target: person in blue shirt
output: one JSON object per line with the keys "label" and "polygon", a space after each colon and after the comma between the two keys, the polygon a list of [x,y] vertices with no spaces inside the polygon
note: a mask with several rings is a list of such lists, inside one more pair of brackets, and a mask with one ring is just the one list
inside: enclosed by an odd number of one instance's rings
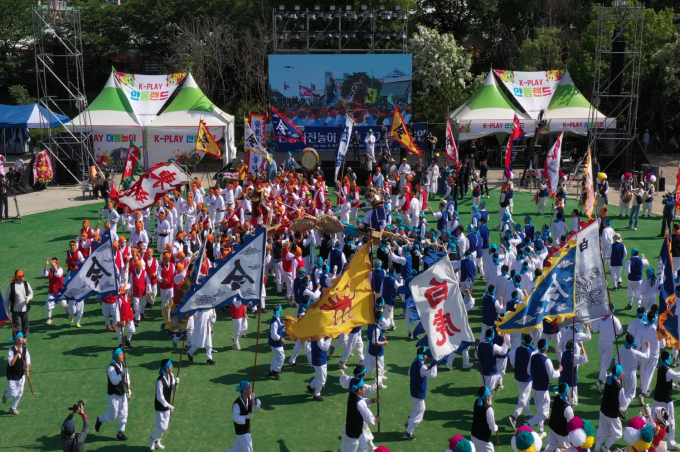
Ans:
{"label": "person in blue shirt", "polygon": [[488,328],[483,339],[477,347],[477,357],[480,363],[482,378],[486,386],[490,388],[491,396],[498,387],[498,383],[501,378],[501,374],[498,370],[497,365],[497,356],[507,354],[508,346],[505,342],[504,336],[501,336],[500,344],[495,343],[496,334],[493,328]]}
{"label": "person in blue shirt", "polygon": [[532,357],[536,352],[536,347],[533,345],[531,336],[528,334],[524,334],[520,347],[518,347],[514,355],[514,362],[512,362],[514,369],[514,376],[517,383],[519,392],[518,403],[513,413],[509,418],[510,423],[515,431],[517,419],[523,411],[526,420],[532,417],[530,405],[530,399],[532,387],[532,378],[528,371],[529,363]]}
{"label": "person in blue shirt", "polygon": [[438,363],[435,361],[429,369],[424,363],[427,358],[426,353],[429,349],[423,345],[417,348],[417,355],[414,361],[409,368],[410,386],[410,392],[412,400],[412,409],[408,421],[405,423],[406,429],[402,437],[411,441],[416,439],[413,432],[423,419],[424,413],[426,408],[425,401],[427,390],[427,382],[428,378],[435,378],[437,375],[437,369]]}
{"label": "person in blue shirt", "polygon": [[276,304],[273,310],[273,316],[270,322],[270,326],[268,342],[272,352],[272,361],[270,365],[269,376],[273,377],[277,380],[281,379],[280,375],[285,358],[284,348],[285,340],[283,336],[284,332],[284,327],[280,319],[282,309],[280,305]]}
{"label": "person in blue shirt", "polygon": [[663,212],[662,227],[661,232],[657,237],[665,237],[667,228],[669,228],[672,223],[675,210],[675,199],[673,193],[669,192],[662,198]]}
{"label": "person in blue shirt", "polygon": [[382,383],[384,375],[384,349],[388,342],[384,336],[382,325],[384,318],[382,312],[378,311],[375,314],[376,323],[368,325],[367,331],[368,345],[367,355],[362,362],[366,367],[366,375],[370,375],[375,370],[377,370],[377,378],[379,389],[386,389],[386,386]]}
{"label": "person in blue shirt", "polygon": [[487,224],[487,219],[481,216],[480,221],[480,225],[478,229],[478,233],[481,239],[482,254],[480,259],[479,255],[477,260],[480,276],[481,277],[486,277],[484,270],[487,264],[489,259],[490,237],[490,230]]}
{"label": "person in blue shirt", "polygon": [[613,237],[613,242],[611,247],[610,268],[613,285],[612,290],[616,291],[622,287],[622,280],[621,275],[624,261],[627,256],[627,251],[625,246],[622,242],[620,234],[615,233]]}

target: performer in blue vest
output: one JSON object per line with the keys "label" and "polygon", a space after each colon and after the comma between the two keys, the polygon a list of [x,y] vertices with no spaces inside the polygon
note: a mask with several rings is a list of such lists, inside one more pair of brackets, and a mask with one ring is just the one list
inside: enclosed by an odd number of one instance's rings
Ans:
{"label": "performer in blue vest", "polygon": [[524,334],[520,347],[518,347],[514,357],[514,376],[518,386],[519,393],[517,406],[509,419],[511,426],[516,430],[517,417],[523,412],[526,420],[532,417],[530,406],[530,398],[532,387],[532,378],[528,371],[530,361],[532,357],[536,352],[536,347],[533,345],[531,336],[528,334]]}
{"label": "performer in blue vest", "polygon": [[477,348],[477,357],[480,363],[482,378],[485,385],[490,389],[492,395],[496,389],[501,376],[497,368],[496,355],[503,355],[507,353],[509,344],[505,344],[504,337],[502,337],[502,341],[501,345],[494,344],[494,339],[496,334],[493,328],[489,328],[486,332],[484,341],[481,341]]}
{"label": "performer in blue vest", "polygon": [[632,248],[632,256],[628,261],[626,265],[628,284],[627,292],[628,300],[627,308],[632,310],[632,304],[635,299],[637,299],[637,307],[641,307],[641,288],[643,276],[643,271],[644,267],[649,266],[649,261],[645,259],[644,255],[640,255],[638,248]]}
{"label": "performer in blue vest", "polygon": [[316,375],[309,385],[307,385],[307,390],[314,396],[314,400],[319,401],[324,401],[324,399],[321,395],[321,390],[325,384],[327,377],[327,351],[331,344],[331,342],[329,338],[324,337],[316,341],[311,339],[311,347],[312,367],[314,368]]}
{"label": "performer in blue vest", "polygon": [[386,327],[391,331],[396,330],[396,324],[394,321],[394,309],[396,302],[398,288],[403,284],[396,279],[396,273],[394,267],[390,267],[382,283],[381,295],[385,302],[385,309]]}
{"label": "performer in blue vest", "polygon": [[382,384],[384,377],[384,349],[388,342],[384,336],[381,324],[384,318],[382,313],[378,311],[375,313],[376,323],[368,325],[367,331],[368,345],[368,352],[365,358],[362,362],[366,367],[366,374],[370,375],[373,371],[377,369],[377,380],[380,389],[386,389],[386,386]]}
{"label": "performer in blue vest", "polygon": [[356,350],[360,362],[364,361],[363,343],[362,336],[362,326],[358,326],[353,328],[348,336],[347,342],[340,360],[339,365],[341,369],[347,369],[346,363],[348,358],[350,357],[353,350]]}
{"label": "performer in blue vest", "polygon": [[449,213],[446,209],[446,203],[443,201],[439,203],[439,212],[434,212],[431,207],[429,208],[431,215],[432,213],[433,218],[437,219],[437,229],[441,235],[443,231],[447,230],[449,219]]}
{"label": "performer in blue vest", "polygon": [[413,407],[408,420],[405,424],[407,429],[402,436],[406,439],[412,441],[416,439],[413,432],[423,419],[426,406],[425,401],[427,390],[427,379],[437,377],[437,367],[438,363],[434,362],[432,366],[428,369],[424,362],[427,358],[425,354],[429,348],[420,345],[417,350],[417,355],[409,370],[410,382],[410,391],[412,399],[412,405]]}
{"label": "performer in blue vest", "polygon": [[454,269],[459,269],[460,273],[461,291],[473,288],[473,283],[477,273],[477,267],[475,263],[472,259],[472,250],[466,249],[463,256],[463,259],[459,261],[454,261],[452,264]]}
{"label": "performer in blue vest", "polygon": [[273,316],[270,322],[269,338],[268,342],[272,351],[272,361],[270,366],[269,375],[277,380],[281,379],[280,374],[285,358],[284,348],[285,340],[283,336],[284,331],[284,327],[280,319],[282,309],[280,305],[276,304],[273,310]]}
{"label": "performer in blue vest", "polygon": [[505,310],[502,304],[502,301],[497,300],[495,296],[496,292],[496,286],[490,284],[482,299],[482,329],[480,339],[484,338],[487,331],[493,327],[498,316],[505,313]]}
{"label": "performer in blue vest", "polygon": [[525,236],[530,238],[532,242],[535,238],[535,229],[532,223],[532,220],[530,216],[525,216],[524,221],[525,224],[524,228],[524,232]]}
{"label": "performer in blue vest", "polygon": [[578,381],[578,369],[579,365],[585,364],[588,360],[585,350],[581,344],[582,353],[575,352],[575,348],[573,340],[571,339],[567,341],[564,352],[561,359],[561,366],[564,370],[560,373],[559,382],[568,384],[571,393],[570,398],[574,407],[578,404],[578,393],[577,389]]}
{"label": "performer in blue vest", "polygon": [[478,229],[478,233],[481,239],[482,245],[482,254],[481,259],[477,259],[480,277],[486,277],[485,272],[485,268],[489,259],[490,237],[490,230],[487,225],[487,221],[483,216],[480,220],[480,225]]}
{"label": "performer in blue vest", "polygon": [[319,288],[321,276],[323,272],[323,259],[320,257],[318,257],[310,273],[310,279],[312,286],[312,290],[315,291]]}
{"label": "performer in blue vest", "polygon": [[346,262],[346,258],[342,251],[342,248],[339,241],[336,240],[332,250],[330,251],[328,259],[328,263],[332,272],[336,274],[342,270]]}
{"label": "performer in blue vest", "polygon": [[535,425],[539,425],[539,433],[541,437],[545,437],[544,426],[544,421],[548,419],[550,403],[549,392],[550,379],[559,378],[562,368],[561,364],[557,370],[554,370],[551,360],[546,356],[548,345],[546,339],[540,339],[537,344],[539,353],[534,354],[531,358],[526,372],[532,377],[533,383],[534,402],[537,411],[537,415],[527,420],[525,425],[532,427]]}
{"label": "performer in blue vest", "polygon": [[382,284],[387,272],[382,268],[382,262],[378,259],[374,259],[374,268],[369,275],[370,279],[371,288],[378,296],[382,291]]}
{"label": "performer in blue vest", "polygon": [[621,288],[622,284],[622,279],[621,274],[624,260],[627,256],[627,251],[625,246],[622,242],[620,234],[614,233],[610,261],[610,268],[613,285],[612,290],[617,290]]}
{"label": "performer in blue vest", "polygon": [[574,416],[573,409],[568,398],[570,387],[566,382],[560,382],[559,386],[552,388],[556,395],[553,400],[552,410],[548,424],[551,429],[544,452],[555,452],[558,448],[565,449],[571,446],[568,436],[568,423]]}
{"label": "performer in blue vest", "polygon": [[[304,289],[302,286],[302,282],[303,278],[307,276],[306,273],[306,268],[302,267],[298,269],[297,275],[294,280],[293,285],[293,299],[296,307],[302,303],[302,293]],[[309,281],[309,277],[307,277],[307,281]]]}

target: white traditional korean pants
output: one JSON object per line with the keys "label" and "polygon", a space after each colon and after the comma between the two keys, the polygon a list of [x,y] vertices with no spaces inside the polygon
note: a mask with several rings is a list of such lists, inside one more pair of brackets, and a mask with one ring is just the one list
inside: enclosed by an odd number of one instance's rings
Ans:
{"label": "white traditional korean pants", "polygon": [[108,409],[104,415],[97,417],[101,423],[112,422],[118,418],[118,431],[124,432],[128,414],[128,403],[126,395],[118,396],[120,395],[107,395],[108,403]]}

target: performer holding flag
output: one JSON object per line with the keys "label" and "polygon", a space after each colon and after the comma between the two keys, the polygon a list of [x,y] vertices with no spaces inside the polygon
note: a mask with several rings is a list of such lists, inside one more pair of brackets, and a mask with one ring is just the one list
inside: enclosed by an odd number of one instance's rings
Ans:
{"label": "performer holding flag", "polygon": [[260,409],[261,403],[252,391],[252,387],[248,381],[241,381],[236,390],[241,395],[237,398],[232,406],[232,415],[236,436],[236,441],[233,448],[224,452],[244,452],[253,451],[252,439],[250,432],[250,422],[253,417],[253,408]]}
{"label": "performer holding flag", "polygon": [[512,154],[514,145],[514,141],[520,140],[524,138],[524,132],[522,128],[518,118],[516,114],[514,116],[512,130],[508,138],[508,142],[506,146],[505,164],[505,168],[508,172],[512,170]]}

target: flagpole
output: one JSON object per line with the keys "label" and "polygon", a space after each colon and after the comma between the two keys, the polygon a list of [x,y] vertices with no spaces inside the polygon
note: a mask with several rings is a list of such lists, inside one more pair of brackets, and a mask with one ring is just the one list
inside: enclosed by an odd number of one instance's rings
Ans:
{"label": "flagpole", "polygon": [[[611,299],[610,292],[607,280],[605,266],[602,255],[601,250],[601,246],[599,238],[599,233],[598,236],[598,245],[600,249],[600,258],[602,266],[604,277],[605,284],[607,291],[608,307],[610,310],[610,317],[611,317],[614,336],[615,342],[616,347],[617,359],[620,365],[620,360],[618,342],[618,338],[616,332],[616,326],[614,320],[614,314],[610,307],[612,305]],[[595,221],[600,221],[599,219]]]}
{"label": "flagpole", "polygon": [[[480,371],[480,375],[482,378],[483,385],[486,387],[486,381],[482,370],[481,361],[479,358],[478,350],[478,346],[476,344],[475,346],[475,353],[477,357],[479,369]],[[497,431],[495,432],[496,434],[497,442],[500,446],[500,439]],[[481,340],[480,338],[480,342],[481,344]]]}
{"label": "flagpole", "polygon": [[571,390],[571,402],[573,406],[575,398],[574,392],[575,378],[575,353],[576,349],[575,332],[575,320],[576,316],[574,312],[574,316],[572,318],[572,342],[573,346],[572,355],[572,376],[571,383],[572,381]]}
{"label": "flagpole", "polygon": [[[4,308],[8,318],[8,319],[12,329],[14,339],[15,337],[16,339],[16,332],[13,320],[7,311],[7,310],[3,303],[3,310]],[[27,372],[26,364],[24,363],[22,358],[24,371],[27,378],[32,395],[34,395],[34,392],[30,378]]]}
{"label": "flagpole", "polygon": [[[379,418],[380,414],[379,393],[380,379],[378,363],[378,353],[376,352],[375,360],[376,376],[376,398],[378,399],[377,406],[377,415]],[[374,247],[373,240],[371,240],[371,245],[369,254],[369,258],[371,263],[371,275],[373,275],[374,267]],[[373,312],[375,317],[376,307],[375,290],[372,287]],[[378,340],[377,329],[378,324],[376,324],[376,328],[374,328],[374,342],[377,345]],[[380,422],[378,422],[378,433],[380,433]]]}
{"label": "flagpole", "polygon": [[[179,377],[182,365],[182,361],[185,349],[187,335],[185,330],[183,337],[183,342],[178,366],[177,377],[175,378],[179,379]],[[175,406],[174,405],[175,398],[178,387],[178,385],[173,393],[173,395],[171,405]],[[172,412],[169,414],[172,415]]]}
{"label": "flagpole", "polygon": [[259,344],[261,321],[261,315],[262,309],[261,305],[262,287],[261,287],[264,283],[264,279],[266,268],[265,264],[266,258],[266,246],[263,251],[262,268],[262,274],[260,290],[260,297],[257,301],[258,305],[258,319],[257,326],[256,343],[254,363],[252,388],[254,393],[256,379],[257,375],[257,361],[259,348]]}

